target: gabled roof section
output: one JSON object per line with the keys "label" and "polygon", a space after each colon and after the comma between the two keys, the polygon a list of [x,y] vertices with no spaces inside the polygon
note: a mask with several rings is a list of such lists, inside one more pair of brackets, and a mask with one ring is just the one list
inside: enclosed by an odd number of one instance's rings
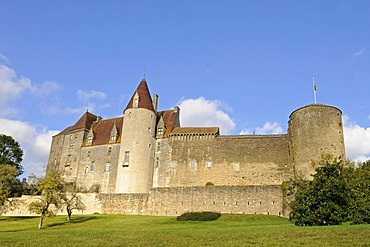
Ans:
{"label": "gabled roof section", "polygon": [[[123,121],[123,117],[119,117],[117,118],[108,119],[104,120],[100,120],[97,124],[96,122],[92,124],[92,128],[94,135],[94,140],[92,144],[93,146],[96,145],[108,144],[110,143],[110,139],[111,133],[113,127],[116,126],[118,133],[118,138],[115,143],[119,143],[121,142],[121,138]],[[83,144],[86,145],[86,143]]]}
{"label": "gabled roof section", "polygon": [[145,79],[143,79],[138,86],[136,90],[130,100],[127,106],[124,111],[125,111],[129,108],[134,108],[134,99],[136,94],[136,92],[139,97],[139,100],[137,108],[142,108],[150,110],[154,112],[153,103],[148,87],[148,86]]}
{"label": "gabled roof section", "polygon": [[63,132],[67,132],[76,130],[81,129],[85,129],[89,130],[94,121],[96,121],[99,117],[87,111],[86,112],[74,125],[69,127],[62,131]]}
{"label": "gabled roof section", "polygon": [[214,135],[219,135],[219,128],[217,127],[177,127],[169,134],[172,135],[192,135],[197,134]]}
{"label": "gabled roof section", "polygon": [[168,136],[175,127],[179,127],[180,126],[179,121],[179,115],[178,117],[179,111],[171,110],[168,110],[164,111],[158,112],[158,122],[161,118],[162,116],[166,129],[166,131],[163,136],[166,137]]}

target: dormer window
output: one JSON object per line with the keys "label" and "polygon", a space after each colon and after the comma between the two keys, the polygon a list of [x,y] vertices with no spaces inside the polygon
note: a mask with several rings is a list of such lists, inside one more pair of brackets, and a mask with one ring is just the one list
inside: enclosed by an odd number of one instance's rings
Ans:
{"label": "dormer window", "polygon": [[94,134],[92,129],[92,125],[91,127],[87,137],[86,145],[92,146],[91,145],[93,144],[94,138]]}
{"label": "dormer window", "polygon": [[87,141],[87,145],[92,145],[93,141],[93,136],[88,136]]}
{"label": "dormer window", "polygon": [[116,124],[114,121],[114,125],[111,131],[110,136],[110,141],[108,142],[112,143],[115,143],[117,141],[118,137],[118,130],[116,126]]}
{"label": "dormer window", "polygon": [[136,108],[138,107],[139,101],[139,96],[137,92],[136,91],[133,102],[133,107]]}

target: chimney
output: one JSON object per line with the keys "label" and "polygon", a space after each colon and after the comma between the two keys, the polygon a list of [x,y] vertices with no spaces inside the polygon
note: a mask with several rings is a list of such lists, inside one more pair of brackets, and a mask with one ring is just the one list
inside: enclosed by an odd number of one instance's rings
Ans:
{"label": "chimney", "polygon": [[174,113],[178,113],[180,110],[181,109],[177,106],[174,106]]}
{"label": "chimney", "polygon": [[103,118],[101,116],[97,116],[95,123],[97,123],[95,124],[99,123],[99,121]]}
{"label": "chimney", "polygon": [[155,112],[157,112],[158,100],[158,96],[159,95],[155,94],[153,96],[153,107]]}

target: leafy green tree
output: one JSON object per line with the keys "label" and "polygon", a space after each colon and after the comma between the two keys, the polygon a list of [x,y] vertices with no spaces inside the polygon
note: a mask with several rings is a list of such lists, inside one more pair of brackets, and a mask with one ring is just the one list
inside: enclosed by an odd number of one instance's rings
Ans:
{"label": "leafy green tree", "polygon": [[350,219],[353,224],[363,224],[365,223],[370,224],[370,160],[368,161],[357,165],[356,169],[353,169],[348,175],[347,182],[348,180],[348,185],[350,193],[350,198],[349,207]]}
{"label": "leafy green tree", "polygon": [[0,208],[2,212],[5,208],[5,205],[7,202],[10,203],[12,202],[8,199],[11,195],[11,191],[13,187],[13,184],[16,183],[16,177],[18,173],[18,169],[16,167],[9,165],[0,165]]}
{"label": "leafy green tree", "polygon": [[37,179],[36,186],[36,190],[42,193],[40,199],[37,201],[32,202],[29,206],[29,211],[40,215],[40,219],[38,229],[41,229],[43,224],[44,218],[47,216],[54,216],[55,212],[49,206],[54,206],[56,210],[60,209],[62,205],[62,200],[64,196],[64,186],[65,184],[59,173],[55,172],[50,172],[44,177],[46,178]]}
{"label": "leafy green tree", "polygon": [[344,162],[339,160],[327,157],[319,161],[317,170],[313,176],[313,180],[301,180],[295,181],[291,189],[294,195],[294,199],[290,204],[291,209],[290,220],[295,224],[300,226],[311,225],[336,225],[348,220],[348,214],[349,196],[346,178],[346,174],[349,170],[353,169]]}
{"label": "leafy green tree", "polygon": [[77,194],[81,192],[81,188],[77,186],[78,185],[74,182],[65,185],[65,192],[62,198],[62,203],[65,205],[68,216],[68,221],[72,220],[71,219],[72,214],[73,210],[84,210],[85,206],[81,199],[81,197]]}
{"label": "leafy green tree", "polygon": [[0,164],[2,165],[4,164],[14,166],[18,171],[17,176],[21,175],[23,172],[23,168],[21,165],[23,155],[23,151],[20,147],[19,143],[16,141],[10,136],[4,135],[5,134],[0,134]]}

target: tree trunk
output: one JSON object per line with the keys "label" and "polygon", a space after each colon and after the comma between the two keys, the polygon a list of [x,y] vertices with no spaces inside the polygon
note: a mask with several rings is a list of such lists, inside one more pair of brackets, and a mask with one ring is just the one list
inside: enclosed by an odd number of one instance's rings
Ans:
{"label": "tree trunk", "polygon": [[41,229],[43,224],[43,222],[45,215],[42,215],[40,219],[38,229]]}
{"label": "tree trunk", "polygon": [[67,208],[68,217],[68,221],[70,221],[71,220],[72,210],[68,210]]}

